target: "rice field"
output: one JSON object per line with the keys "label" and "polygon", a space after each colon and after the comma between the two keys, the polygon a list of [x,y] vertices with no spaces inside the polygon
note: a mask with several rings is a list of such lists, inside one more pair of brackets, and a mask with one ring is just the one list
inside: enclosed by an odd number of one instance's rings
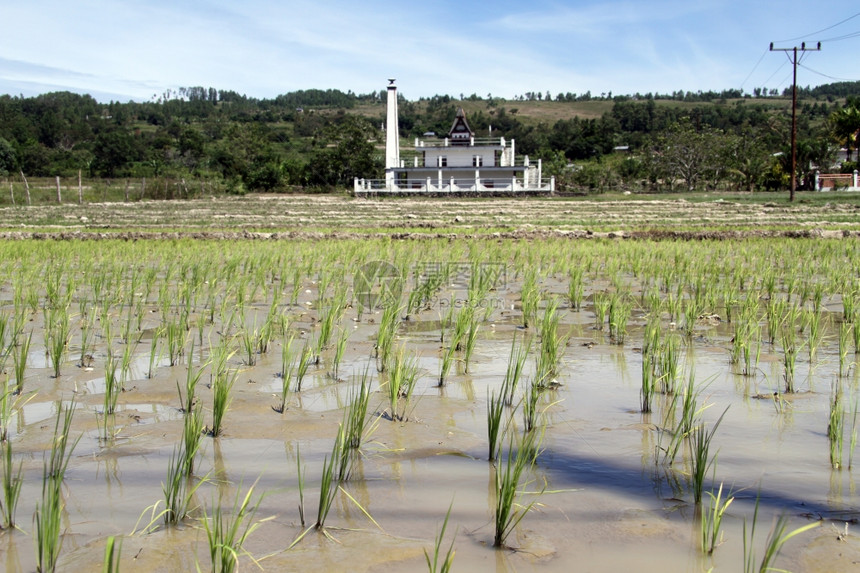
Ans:
{"label": "rice field", "polygon": [[492,568],[501,571],[619,570],[756,571],[771,567],[799,572],[847,570],[860,558],[855,469],[860,376],[860,245],[852,238],[749,238],[690,241],[543,236],[524,241],[484,235],[397,241],[390,237],[289,239],[263,241],[190,239],[63,241],[28,239],[0,242],[0,360],[6,386],[0,404],[1,560],[6,571],[106,570],[311,570],[399,571]]}

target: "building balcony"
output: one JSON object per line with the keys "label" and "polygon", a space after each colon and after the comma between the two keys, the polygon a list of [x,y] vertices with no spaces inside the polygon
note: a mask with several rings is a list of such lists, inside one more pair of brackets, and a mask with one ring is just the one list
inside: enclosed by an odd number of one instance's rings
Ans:
{"label": "building balcony", "polygon": [[426,194],[430,195],[463,194],[525,194],[552,193],[555,189],[555,182],[554,177],[540,179],[536,177],[474,178],[453,178],[441,179],[429,177],[400,180],[368,179],[355,179],[354,186],[354,194],[361,197],[390,194]]}
{"label": "building balcony", "polygon": [[422,140],[415,138],[414,143],[414,147],[418,150],[425,148],[454,147],[490,147],[496,149],[502,149],[513,144],[513,141],[506,141],[504,137],[498,138],[477,138],[473,137],[466,141],[459,141],[455,142],[446,137],[436,139]]}

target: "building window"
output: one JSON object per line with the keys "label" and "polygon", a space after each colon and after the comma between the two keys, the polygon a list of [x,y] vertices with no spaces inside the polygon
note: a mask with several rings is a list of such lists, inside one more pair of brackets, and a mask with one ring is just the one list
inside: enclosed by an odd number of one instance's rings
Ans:
{"label": "building window", "polygon": [[447,167],[447,156],[441,156],[437,158],[437,167]]}
{"label": "building window", "polygon": [[481,167],[482,165],[482,156],[480,155],[476,155],[474,156],[473,157],[473,167]]}

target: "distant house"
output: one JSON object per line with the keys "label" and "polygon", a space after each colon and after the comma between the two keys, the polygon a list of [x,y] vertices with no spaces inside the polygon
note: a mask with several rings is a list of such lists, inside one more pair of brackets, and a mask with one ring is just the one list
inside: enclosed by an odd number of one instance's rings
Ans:
{"label": "distant house", "polygon": [[416,138],[409,157],[401,157],[398,130],[396,87],[391,79],[388,88],[388,101],[386,135],[386,167],[384,180],[355,179],[355,195],[378,193],[448,194],[453,193],[549,193],[554,191],[554,178],[542,178],[541,161],[531,162],[527,156],[517,157],[515,153],[515,141],[502,138],[476,138],[463,109],[459,109],[447,135],[443,139],[432,132],[424,133],[425,140]]}

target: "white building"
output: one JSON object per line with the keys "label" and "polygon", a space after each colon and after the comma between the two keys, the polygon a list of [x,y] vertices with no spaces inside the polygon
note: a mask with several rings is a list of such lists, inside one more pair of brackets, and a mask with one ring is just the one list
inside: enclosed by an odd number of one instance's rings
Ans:
{"label": "white building", "polygon": [[554,178],[543,179],[540,159],[531,163],[528,156],[517,157],[515,153],[515,141],[502,138],[476,139],[463,110],[459,109],[451,129],[444,138],[415,139],[412,157],[401,157],[399,142],[396,87],[393,80],[389,80],[387,108],[385,180],[355,179],[354,190],[357,196],[391,193],[438,194],[499,194],[550,193],[554,191]]}

